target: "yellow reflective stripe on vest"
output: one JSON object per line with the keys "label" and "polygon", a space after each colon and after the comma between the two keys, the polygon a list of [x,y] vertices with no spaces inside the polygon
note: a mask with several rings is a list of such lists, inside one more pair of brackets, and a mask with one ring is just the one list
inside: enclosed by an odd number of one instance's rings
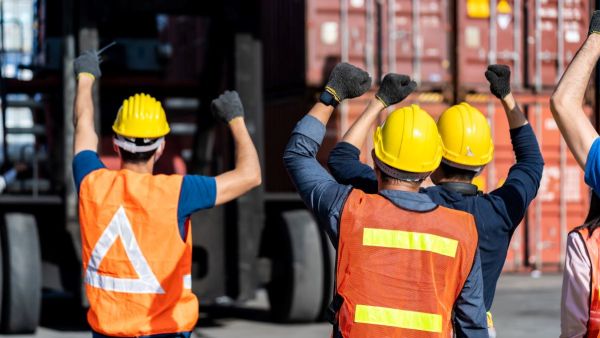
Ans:
{"label": "yellow reflective stripe on vest", "polygon": [[363,228],[363,245],[368,246],[373,246],[389,248],[394,248],[411,250],[426,251],[448,256],[454,258],[458,247],[458,241],[453,239],[443,237],[431,234],[394,230],[367,228]]}
{"label": "yellow reflective stripe on vest", "polygon": [[354,322],[359,323],[372,324],[424,331],[438,333],[442,332],[442,315],[426,313],[389,308],[363,305],[356,305],[355,316]]}

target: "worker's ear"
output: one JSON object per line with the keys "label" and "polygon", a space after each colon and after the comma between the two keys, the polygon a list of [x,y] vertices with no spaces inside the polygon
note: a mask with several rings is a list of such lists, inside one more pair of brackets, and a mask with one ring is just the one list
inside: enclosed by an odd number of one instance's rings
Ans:
{"label": "worker's ear", "polygon": [[154,162],[158,161],[158,160],[162,155],[164,151],[166,143],[166,139],[165,142],[164,140],[156,151],[154,155]]}
{"label": "worker's ear", "polygon": [[113,149],[117,154],[120,158],[120,150],[118,146],[114,143],[114,137],[113,139]]}

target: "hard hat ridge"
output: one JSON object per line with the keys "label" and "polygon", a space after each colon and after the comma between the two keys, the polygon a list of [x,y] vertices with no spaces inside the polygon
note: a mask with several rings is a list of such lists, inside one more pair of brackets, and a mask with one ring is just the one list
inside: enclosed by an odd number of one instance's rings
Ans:
{"label": "hard hat ridge", "polygon": [[488,163],[492,160],[494,151],[494,146],[491,134],[491,130],[486,118],[480,111],[467,103],[463,102],[448,109],[441,115],[437,123],[438,130],[443,141],[443,162],[451,166],[466,170],[479,171]]}
{"label": "hard hat ridge", "polygon": [[442,154],[442,143],[435,122],[429,114],[416,105],[412,105],[398,109],[390,114],[382,126],[378,127],[374,135],[374,159],[381,171],[392,177],[403,180],[418,181],[425,178],[438,167]]}
{"label": "hard hat ridge", "polygon": [[169,133],[170,129],[167,121],[165,112],[160,102],[151,96],[143,93],[138,93],[123,101],[113,125],[112,129],[118,135],[131,138],[159,138],[164,136]]}

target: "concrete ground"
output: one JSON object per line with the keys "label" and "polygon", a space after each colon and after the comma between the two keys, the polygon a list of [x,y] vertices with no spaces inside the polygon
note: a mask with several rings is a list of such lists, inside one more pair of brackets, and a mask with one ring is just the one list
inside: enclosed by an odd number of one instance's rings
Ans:
{"label": "concrete ground", "polygon": [[[498,337],[517,338],[523,337],[534,338],[558,337],[560,328],[560,291],[562,279],[560,275],[545,275],[540,278],[532,278],[528,275],[503,275],[499,282],[493,309],[495,321],[498,332]],[[330,325],[326,323],[303,325],[283,325],[268,322],[264,293],[261,293],[256,301],[250,302],[246,308],[234,310],[220,310],[209,318],[203,313],[195,337],[216,338],[231,338],[235,337],[256,338],[321,338],[330,337]],[[52,304],[55,306],[46,308],[42,326],[35,335],[0,336],[16,338],[23,337],[57,338],[61,337],[70,338],[90,337],[91,336],[82,323],[84,314],[72,314],[67,318],[54,308],[60,304]],[[58,312],[58,316],[47,315],[48,311]]]}

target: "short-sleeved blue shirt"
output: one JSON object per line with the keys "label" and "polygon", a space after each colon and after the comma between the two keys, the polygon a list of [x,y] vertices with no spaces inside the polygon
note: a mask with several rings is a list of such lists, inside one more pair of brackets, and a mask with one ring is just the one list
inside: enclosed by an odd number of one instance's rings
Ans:
{"label": "short-sleeved blue shirt", "polygon": [[[186,231],[185,225],[188,217],[193,213],[197,211],[214,207],[216,198],[216,182],[214,177],[195,175],[184,175],[179,198],[178,211],[178,225],[181,236],[185,239]],[[95,151],[86,150],[79,153],[73,158],[73,174],[76,187],[78,192],[83,179],[92,172],[99,169],[106,168]]]}
{"label": "short-sleeved blue shirt", "polygon": [[596,192],[600,192],[600,138],[596,138],[591,147],[589,151],[585,167],[585,183],[589,186]]}

